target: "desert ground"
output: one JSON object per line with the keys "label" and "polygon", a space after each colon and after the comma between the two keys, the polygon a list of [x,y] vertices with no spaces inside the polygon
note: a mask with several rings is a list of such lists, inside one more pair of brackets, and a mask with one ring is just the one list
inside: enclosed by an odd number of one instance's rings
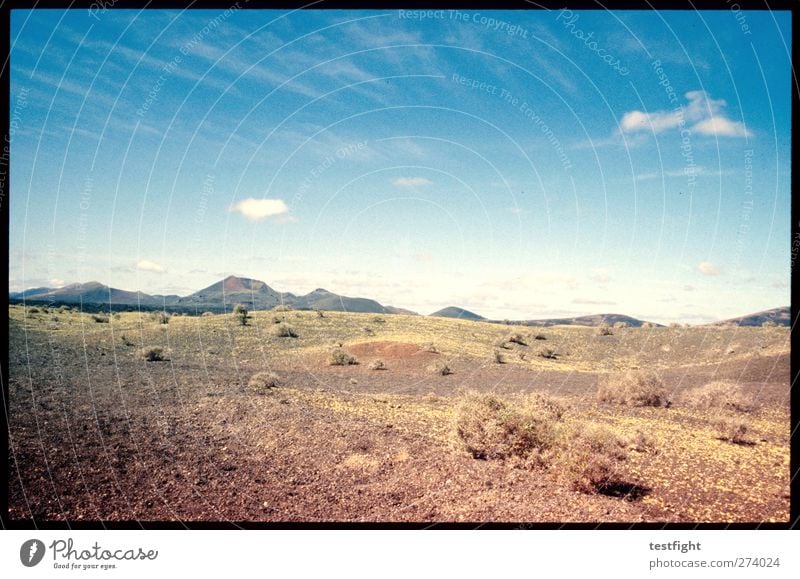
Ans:
{"label": "desert ground", "polygon": [[[28,521],[111,521],[517,523],[590,522],[786,522],[789,517],[789,328],[695,327],[614,328],[605,336],[595,327],[526,327],[420,316],[303,311],[250,312],[245,322],[233,314],[164,317],[136,312],[100,316],[63,308],[9,307],[9,518]],[[654,399],[623,395],[631,376],[648,376],[660,390]]]}

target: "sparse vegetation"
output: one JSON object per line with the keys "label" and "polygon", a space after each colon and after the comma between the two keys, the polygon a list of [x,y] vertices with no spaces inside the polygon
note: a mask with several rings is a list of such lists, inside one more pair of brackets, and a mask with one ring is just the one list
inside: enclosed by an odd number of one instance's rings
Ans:
{"label": "sparse vegetation", "polygon": [[128,338],[125,334],[121,334],[121,340],[122,344],[128,347],[134,346],[136,342],[134,342]]}
{"label": "sparse vegetation", "polygon": [[555,350],[551,348],[544,347],[537,350],[537,355],[543,358],[548,359],[557,359],[558,356]]}
{"label": "sparse vegetation", "polygon": [[522,346],[527,346],[527,343],[523,335],[519,333],[510,333],[505,339],[505,341],[511,343],[515,343]]}
{"label": "sparse vegetation", "polygon": [[291,306],[284,304],[279,304],[272,308],[272,311],[279,312],[287,312],[292,311],[293,308]]}
{"label": "sparse vegetation", "polygon": [[98,314],[94,314],[90,317],[97,323],[109,323],[109,317],[106,315]]}
{"label": "sparse vegetation", "polygon": [[502,352],[495,350],[493,353],[493,359],[494,363],[500,364],[504,364],[506,361]]}
{"label": "sparse vegetation", "polygon": [[613,335],[613,333],[610,327],[606,324],[603,324],[598,327],[598,332],[597,330],[598,335],[602,336],[606,336]]}
{"label": "sparse vegetation", "polygon": [[665,387],[660,377],[655,372],[635,371],[629,371],[620,373],[615,373],[599,378],[597,396],[599,401],[634,406],[652,406],[657,407],[670,405]]}
{"label": "sparse vegetation", "polygon": [[325,316],[324,312],[321,310],[315,310],[316,314],[318,318],[324,318]]}
{"label": "sparse vegetation", "polygon": [[764,328],[772,328],[777,327],[777,323],[771,320],[766,320],[768,321],[765,321],[760,325]]}
{"label": "sparse vegetation", "polygon": [[646,321],[642,323],[640,327],[646,329],[648,329],[655,328],[657,326],[655,324],[651,322]]}
{"label": "sparse vegetation", "polygon": [[201,315],[201,317],[209,317],[214,315],[212,312],[208,311],[204,311]]}
{"label": "sparse vegetation", "polygon": [[534,335],[534,340],[547,340],[547,338],[544,334],[538,333]]}
{"label": "sparse vegetation", "polygon": [[370,363],[369,368],[373,370],[385,370],[386,366],[383,360],[377,359],[379,360],[375,360]]}
{"label": "sparse vegetation", "polygon": [[36,307],[29,307],[28,310],[28,314],[36,314],[40,313],[40,309]]}
{"label": "sparse vegetation", "polygon": [[613,328],[618,329],[623,329],[628,327],[627,323],[623,321],[618,321],[613,324]]}
{"label": "sparse vegetation", "polygon": [[285,323],[281,323],[278,325],[273,327],[273,334],[278,337],[282,337],[297,338],[298,335],[294,329],[289,325]]}
{"label": "sparse vegetation", "polygon": [[264,394],[280,386],[280,379],[277,374],[270,372],[258,372],[251,377],[247,385],[247,391],[258,394]]}

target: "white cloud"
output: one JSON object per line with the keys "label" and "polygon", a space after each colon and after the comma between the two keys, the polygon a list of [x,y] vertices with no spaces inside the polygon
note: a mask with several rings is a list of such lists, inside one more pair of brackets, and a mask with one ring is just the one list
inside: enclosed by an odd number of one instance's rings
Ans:
{"label": "white cloud", "polygon": [[603,300],[598,300],[586,298],[576,298],[571,301],[575,304],[596,305],[617,305],[617,303],[613,301]]}
{"label": "white cloud", "polygon": [[693,128],[693,130],[702,134],[709,135],[739,137],[752,136],[751,132],[747,130],[743,123],[731,120],[721,116],[718,116],[707,119],[696,124]]}
{"label": "white cloud", "polygon": [[49,280],[49,287],[59,288],[64,287],[67,283],[63,280],[58,278],[54,278]]}
{"label": "white cloud", "polygon": [[704,275],[715,276],[720,274],[720,271],[718,267],[712,263],[708,261],[701,261],[697,266],[698,271]]}
{"label": "white cloud", "polygon": [[231,207],[231,211],[240,213],[249,220],[254,221],[258,221],[274,215],[279,215],[288,212],[288,207],[284,201],[279,199],[261,199],[250,198],[240,201]]}
{"label": "white cloud", "polygon": [[689,103],[677,110],[663,110],[648,112],[637,110],[626,112],[622,117],[620,124],[622,133],[649,132],[657,134],[668,130],[686,126],[695,132],[705,135],[728,137],[741,137],[752,136],[752,132],[748,131],[742,122],[730,120],[725,114],[726,101],[721,99],[711,99],[705,91],[690,91],[684,94]]}
{"label": "white cloud", "polygon": [[429,180],[422,177],[402,177],[393,181],[393,185],[400,187],[415,187],[429,185],[433,183]]}
{"label": "white cloud", "polygon": [[161,265],[149,260],[143,259],[136,262],[136,269],[141,271],[145,271],[159,273],[165,273],[166,269]]}

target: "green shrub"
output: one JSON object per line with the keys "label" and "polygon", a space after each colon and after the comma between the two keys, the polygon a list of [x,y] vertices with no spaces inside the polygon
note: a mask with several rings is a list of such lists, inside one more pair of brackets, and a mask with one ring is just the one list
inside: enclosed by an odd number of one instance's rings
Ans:
{"label": "green shrub", "polygon": [[247,325],[248,316],[249,318],[247,307],[243,304],[240,303],[235,306],[232,312],[233,317],[237,320],[240,325],[245,326]]}

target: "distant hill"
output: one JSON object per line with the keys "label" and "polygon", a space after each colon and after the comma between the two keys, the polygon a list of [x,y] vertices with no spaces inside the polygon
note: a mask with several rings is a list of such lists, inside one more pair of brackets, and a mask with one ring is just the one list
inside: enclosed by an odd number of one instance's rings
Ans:
{"label": "distant hill", "polygon": [[485,320],[483,317],[465,309],[453,306],[449,306],[428,315],[432,317],[441,317],[463,319],[476,321]]}
{"label": "distant hill", "polygon": [[707,325],[735,324],[741,326],[760,326],[765,322],[772,322],[780,326],[791,326],[791,313],[789,307],[779,307],[751,314],[714,323]]}
{"label": "distant hill", "polygon": [[[632,327],[641,327],[645,321],[628,316],[619,314],[597,314],[577,317],[535,320],[529,320],[518,322],[513,322],[514,324],[530,326],[543,327],[558,325],[569,325],[596,326],[607,325],[612,326],[618,322],[623,322]],[[656,326],[662,326],[659,324],[653,324]]]}
{"label": "distant hill", "polygon": [[166,308],[172,311],[196,312],[201,311],[223,312],[229,311],[237,304],[242,303],[252,310],[269,310],[280,304],[303,310],[314,309],[332,311],[391,314],[416,314],[408,310],[382,305],[373,299],[342,296],[320,288],[301,296],[290,293],[278,292],[262,281],[234,276],[228,277],[190,295],[182,297],[175,295],[166,296],[152,295],[112,288],[96,282],[78,283],[59,288],[35,288],[19,292],[9,293],[9,301],[62,304],[82,304],[85,309],[92,311],[104,309],[155,309]]}

